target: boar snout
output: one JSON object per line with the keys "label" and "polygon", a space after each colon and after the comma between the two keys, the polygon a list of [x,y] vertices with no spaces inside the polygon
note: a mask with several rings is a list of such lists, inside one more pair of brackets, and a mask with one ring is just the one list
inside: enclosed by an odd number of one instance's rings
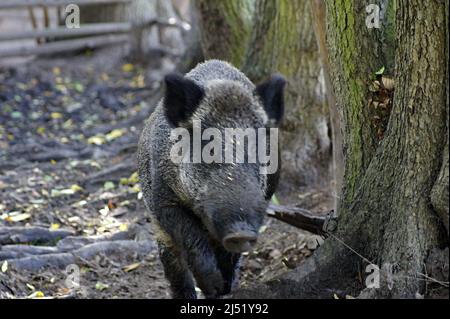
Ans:
{"label": "boar snout", "polygon": [[242,231],[238,232],[232,233],[224,237],[222,242],[225,249],[229,251],[229,252],[238,253],[249,251],[253,250],[257,240],[257,234],[253,232],[247,231]]}

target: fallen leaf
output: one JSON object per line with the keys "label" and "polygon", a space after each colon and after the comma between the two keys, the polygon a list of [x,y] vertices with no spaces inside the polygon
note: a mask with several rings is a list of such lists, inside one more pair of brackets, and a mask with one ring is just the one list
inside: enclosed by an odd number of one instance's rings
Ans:
{"label": "fallen leaf", "polygon": [[63,115],[61,113],[57,112],[52,112],[51,114],[51,118],[54,119],[59,119],[63,117]]}
{"label": "fallen leaf", "polygon": [[264,225],[260,227],[259,232],[260,233],[264,233],[267,229],[267,225]]}
{"label": "fallen leaf", "polygon": [[18,111],[15,111],[11,113],[11,117],[15,119],[18,119],[23,117],[22,113]]}
{"label": "fallen leaf", "polygon": [[87,141],[89,144],[100,145],[104,144],[106,141],[105,137],[101,135],[95,135],[97,136],[93,136],[89,137]]}
{"label": "fallen leaf", "polygon": [[2,265],[1,270],[4,274],[8,269],[8,262],[9,261],[5,260]]}
{"label": "fallen leaf", "polygon": [[138,268],[141,264],[142,263],[137,262],[139,263],[134,263],[123,267],[123,270],[126,272],[130,272]]}
{"label": "fallen leaf", "polygon": [[102,216],[106,216],[109,212],[111,210],[107,207],[109,206],[105,206],[105,207],[99,210],[99,212]]}
{"label": "fallen leaf", "polygon": [[9,216],[9,221],[16,222],[24,221],[25,220],[30,218],[31,216],[31,215],[27,213],[22,213],[24,214],[13,215],[15,216]]}
{"label": "fallen leaf", "polygon": [[273,204],[278,205],[280,205],[279,201],[275,194],[273,194],[272,199],[271,199]]}
{"label": "fallen leaf", "polygon": [[385,70],[385,67],[384,66],[378,70],[375,74],[378,75],[383,75]]}
{"label": "fallen leaf", "polygon": [[120,223],[119,230],[122,231],[123,231],[123,232],[128,230],[128,225],[126,223],[122,223],[121,225]]}
{"label": "fallen leaf", "polygon": [[34,289],[36,288],[32,285],[28,283],[25,285],[32,291],[36,290]]}
{"label": "fallen leaf", "polygon": [[110,190],[115,188],[115,184],[111,181],[107,181],[103,184],[105,185],[103,186],[105,190]]}
{"label": "fallen leaf", "polygon": [[82,83],[78,82],[77,81],[74,85],[75,90],[80,93],[82,93],[84,90],[84,85],[83,87]]}
{"label": "fallen leaf", "polygon": [[60,76],[61,71],[59,67],[53,67],[52,72],[53,70],[54,75],[58,76],[59,74]]}
{"label": "fallen leaf", "polygon": [[82,191],[83,189],[82,187],[76,184],[74,184],[69,188],[75,192]]}
{"label": "fallen leaf", "polygon": [[111,141],[120,137],[124,135],[125,131],[124,129],[116,129],[114,130],[113,130],[107,134],[106,135],[106,139],[107,141]]}
{"label": "fallen leaf", "polygon": [[109,285],[99,282],[97,282],[95,286],[95,289],[101,291],[105,290],[105,289],[109,288]]}
{"label": "fallen leaf", "polygon": [[27,298],[32,299],[36,299],[43,298],[45,296],[43,292],[41,291],[37,291],[33,293],[28,296]]}
{"label": "fallen leaf", "polygon": [[39,128],[38,126],[37,132],[42,135],[44,134],[46,129],[45,128],[45,127],[40,126]]}
{"label": "fallen leaf", "polygon": [[128,63],[123,65],[122,66],[122,71],[125,72],[129,72],[133,71],[134,67],[133,64]]}
{"label": "fallen leaf", "polygon": [[139,178],[137,170],[136,172],[132,173],[128,179],[128,182],[132,184],[135,184],[139,182]]}

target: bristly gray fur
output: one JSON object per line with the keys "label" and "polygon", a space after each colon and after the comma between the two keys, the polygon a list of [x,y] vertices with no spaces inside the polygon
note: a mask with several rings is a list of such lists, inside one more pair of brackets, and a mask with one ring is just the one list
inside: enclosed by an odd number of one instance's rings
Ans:
{"label": "bristly gray fur", "polygon": [[[139,176],[145,203],[158,225],[158,239],[161,259],[174,296],[186,298],[195,297],[195,288],[192,278],[193,273],[198,285],[207,296],[215,296],[228,292],[233,283],[240,254],[229,253],[221,247],[220,240],[227,232],[248,229],[255,230],[261,225],[266,205],[272,195],[278,179],[278,174],[269,175],[270,181],[259,173],[259,164],[203,164],[174,164],[170,158],[170,150],[175,142],[169,139],[172,127],[164,114],[164,98],[147,121],[139,141],[138,156]],[[215,60],[211,60],[200,64],[185,76],[195,82],[205,90],[205,94],[191,118],[181,125],[189,127],[194,119],[202,120],[202,128],[215,127],[222,131],[225,128],[261,128],[267,124],[267,115],[259,98],[255,93],[255,85],[241,72],[226,62]],[[268,189],[267,184],[273,185]]]}

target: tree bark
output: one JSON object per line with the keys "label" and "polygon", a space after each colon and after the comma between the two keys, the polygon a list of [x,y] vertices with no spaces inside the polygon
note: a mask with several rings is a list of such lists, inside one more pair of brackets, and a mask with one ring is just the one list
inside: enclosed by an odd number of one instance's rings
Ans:
{"label": "tree bark", "polygon": [[336,101],[341,113],[346,167],[337,228],[317,251],[297,269],[276,279],[252,289],[237,292],[233,297],[332,297],[334,293],[357,296],[365,287],[364,276],[367,264],[376,264],[381,270],[381,289],[365,289],[361,297],[413,298],[424,294],[425,282],[432,280],[426,276],[425,264],[430,253],[448,246],[448,238],[439,215],[438,200],[442,195],[441,187],[448,156],[448,92],[447,71],[448,60],[446,3],[438,1],[429,1],[426,6],[420,1],[395,0],[395,92],[391,112],[386,115],[388,123],[380,137],[369,109],[374,94],[370,90],[373,75],[380,67],[392,64],[385,46],[389,38],[383,34],[388,30],[366,29],[364,7],[371,1],[328,1],[327,3],[328,43]]}
{"label": "tree bark", "polygon": [[252,20],[253,6],[253,0],[235,0],[231,1],[213,0],[194,0],[199,13],[200,33],[202,46],[205,58],[209,59],[213,58],[227,61],[239,68],[242,64],[250,32]]}
{"label": "tree bark", "polygon": [[334,209],[337,215],[339,210],[338,205],[342,187],[343,180],[344,164],[342,145],[342,138],[339,113],[337,107],[330,74],[329,56],[328,49],[326,45],[326,8],[324,0],[313,0],[311,4],[316,38],[319,49],[326,91],[327,100],[329,111],[332,140],[333,161],[334,203]]}
{"label": "tree bark", "polygon": [[200,15],[202,46],[206,58],[216,58],[228,61],[240,68],[256,83],[261,82],[273,73],[282,73],[288,81],[285,98],[286,112],[280,135],[282,169],[280,191],[282,196],[298,192],[298,187],[318,183],[329,178],[331,151],[330,153],[329,121],[318,49],[314,34],[313,20],[309,1],[265,0],[214,1],[198,0],[197,5]]}
{"label": "tree bark", "polygon": [[330,146],[328,110],[325,96],[323,79],[318,48],[314,33],[313,20],[310,1],[291,1],[283,0],[275,1],[263,0],[256,3],[253,29],[242,70],[255,82],[259,82],[273,73],[279,72],[285,76],[288,83],[285,93],[285,115],[281,128],[280,138],[282,167],[280,191],[285,194],[298,192],[298,187],[317,183],[325,179],[327,182],[330,165]]}

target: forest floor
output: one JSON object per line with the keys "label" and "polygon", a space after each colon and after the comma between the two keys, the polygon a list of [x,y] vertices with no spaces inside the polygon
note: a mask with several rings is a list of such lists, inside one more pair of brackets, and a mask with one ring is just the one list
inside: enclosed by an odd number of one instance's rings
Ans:
{"label": "forest floor", "polygon": [[[152,235],[148,213],[144,206],[137,178],[135,158],[136,144],[144,120],[151,112],[160,97],[160,73],[123,61],[118,52],[105,59],[103,54],[84,54],[76,56],[41,59],[16,67],[0,67],[0,298],[169,298],[169,293]],[[244,256],[241,268],[241,286],[247,286],[257,281],[268,280],[296,266],[317,247],[319,238],[273,219],[266,219],[257,247],[253,252]],[[297,194],[277,195],[282,204],[294,204],[314,212],[328,212],[332,204],[329,192],[325,189],[300,189]]]}

